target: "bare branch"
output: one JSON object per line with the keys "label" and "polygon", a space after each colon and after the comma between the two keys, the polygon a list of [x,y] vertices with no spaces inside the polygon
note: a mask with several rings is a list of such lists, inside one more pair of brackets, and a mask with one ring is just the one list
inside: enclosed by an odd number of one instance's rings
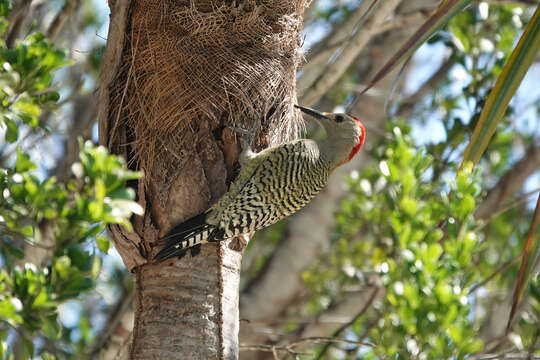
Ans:
{"label": "bare branch", "polygon": [[50,25],[47,31],[47,35],[51,41],[54,41],[62,29],[69,18],[74,12],[76,8],[80,5],[80,0],[67,0],[62,8],[58,13]]}
{"label": "bare branch", "polygon": [[302,331],[302,336],[307,337],[334,334],[338,333],[344,328],[350,326],[351,320],[366,312],[376,299],[381,297],[383,292],[379,287],[371,287],[367,286],[361,291],[352,293],[346,296],[344,300],[333,306],[321,314],[312,322],[307,322]]}
{"label": "bare branch", "polygon": [[8,20],[10,23],[10,27],[7,33],[5,43],[8,48],[12,48],[15,44],[15,42],[19,36],[24,22],[28,17],[28,12],[29,12],[32,0],[21,0],[14,8],[10,14]]}
{"label": "bare branch", "polygon": [[[303,69],[304,71],[308,70],[321,63],[328,60],[339,48],[346,48],[354,38],[354,33],[338,41],[333,41],[325,47],[320,48],[315,51],[310,52],[310,56],[307,57],[307,62]],[[374,30],[372,36],[379,34],[398,28],[410,25],[416,23],[425,17],[425,11],[419,11],[413,13],[397,17],[386,22],[381,26],[375,29]],[[301,86],[307,87],[308,79],[307,74],[302,76],[299,82]],[[342,31],[342,28],[347,28],[348,22],[337,29]],[[354,16],[350,20],[351,22],[356,20]]]}
{"label": "bare branch", "polygon": [[[298,82],[299,89],[310,86],[315,79],[317,75],[310,75],[306,70],[321,62],[328,59],[334,52],[340,46],[351,39],[351,34],[360,24],[366,14],[367,8],[367,2],[362,2],[360,6],[351,14],[347,18],[343,23],[333,27],[332,32],[325,38],[317,43],[309,52],[306,57],[306,64],[304,67],[304,73]],[[318,69],[314,72],[319,73],[322,69]]]}
{"label": "bare branch", "polygon": [[285,345],[250,344],[240,344],[240,351],[256,351],[269,352],[273,353],[275,359],[278,352],[285,352],[293,356],[304,355],[309,356],[313,354],[309,353],[296,351],[295,348],[299,346],[308,344],[313,345],[324,343],[328,344],[335,343],[349,344],[353,345],[371,347],[375,347],[375,344],[363,341],[356,341],[343,338],[327,337],[309,337],[300,339]]}
{"label": "bare branch", "polygon": [[501,214],[527,201],[532,195],[536,194],[540,191],[540,187],[524,194],[518,198],[500,205],[498,209],[490,214],[488,218],[483,221],[475,230],[476,231],[480,230],[489,223],[492,219]]}
{"label": "bare branch", "polygon": [[401,15],[387,21],[380,26],[376,30],[376,34],[380,34],[397,28],[401,28],[410,26],[416,24],[421,21],[427,19],[428,12],[423,9],[421,10],[406,14]]}
{"label": "bare branch", "polygon": [[397,111],[395,115],[402,116],[407,116],[411,113],[414,106],[416,104],[427,95],[433,92],[433,89],[437,88],[442,81],[446,78],[449,72],[452,68],[456,62],[451,58],[447,58],[439,68],[428,80],[424,82],[416,92],[412,94],[401,102]]}
{"label": "bare branch", "polygon": [[[353,317],[352,317],[350,321],[342,326],[333,333],[333,336],[336,337],[342,332],[353,324],[359,319],[366,314],[366,313],[370,308],[374,302],[378,297],[381,288],[376,287],[373,293],[368,301],[360,311]],[[363,339],[367,336],[369,331],[371,327],[375,325],[375,322],[372,322],[364,331],[359,337],[359,341],[363,341]],[[328,350],[331,344],[332,343],[327,343],[324,347],[319,354],[318,359],[322,359],[325,354]]]}
{"label": "bare branch", "polygon": [[124,285],[115,305],[110,309],[108,318],[104,327],[99,333],[87,354],[87,359],[108,359],[117,354],[122,345],[128,339],[133,327],[133,320],[134,316],[132,307],[133,303],[133,294]]}
{"label": "bare branch", "polygon": [[470,288],[469,293],[470,294],[474,293],[476,290],[484,286],[499,274],[506,271],[507,269],[519,260],[520,256],[515,256],[515,257],[506,262],[492,273],[492,274],[485,279],[479,283],[476,284]]}
{"label": "bare branch", "polygon": [[358,55],[366,46],[377,31],[376,29],[382,25],[389,15],[390,16],[401,2],[401,0],[388,0],[382,4],[378,10],[368,22],[360,29],[356,33],[348,45],[332,64],[329,64],[313,84],[313,85],[306,89],[299,102],[305,105],[310,106],[316,103],[331,87],[336,82],[352,63]]}
{"label": "bare branch", "polygon": [[484,200],[478,207],[475,213],[476,219],[487,219],[495,212],[512,196],[521,189],[525,180],[540,168],[540,146],[532,145],[528,150],[523,158],[514,165],[505,175],[501,177],[497,183],[488,193]]}
{"label": "bare branch", "polygon": [[95,103],[95,98],[91,94],[85,95],[75,96],[73,103],[75,117],[73,118],[72,123],[69,128],[69,136],[66,137],[64,145],[64,155],[58,162],[53,172],[56,177],[61,181],[64,181],[68,179],[71,173],[71,165],[77,160],[79,153],[79,149],[78,138],[80,137],[84,140],[91,138],[91,131],[96,119],[97,111],[97,107]]}

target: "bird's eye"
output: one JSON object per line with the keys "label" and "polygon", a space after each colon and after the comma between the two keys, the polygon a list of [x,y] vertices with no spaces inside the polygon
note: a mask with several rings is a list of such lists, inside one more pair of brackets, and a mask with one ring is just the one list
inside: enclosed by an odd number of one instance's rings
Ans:
{"label": "bird's eye", "polygon": [[344,121],[344,117],[342,115],[338,115],[335,117],[335,121],[338,123],[340,123]]}

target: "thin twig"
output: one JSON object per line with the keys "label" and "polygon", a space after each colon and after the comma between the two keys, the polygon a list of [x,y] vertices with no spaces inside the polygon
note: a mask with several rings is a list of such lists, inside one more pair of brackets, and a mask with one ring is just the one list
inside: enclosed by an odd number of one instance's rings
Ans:
{"label": "thin twig", "polygon": [[316,103],[335,83],[352,63],[369,42],[377,31],[377,28],[381,26],[389,15],[393,14],[395,10],[401,2],[400,0],[388,0],[381,4],[378,12],[376,12],[370,20],[366,22],[362,29],[355,33],[348,46],[344,48],[340,55],[332,63],[327,65],[319,75],[314,82],[305,92],[299,100],[300,103],[310,106]]}
{"label": "thin twig", "polygon": [[492,274],[482,281],[480,283],[476,284],[470,288],[469,293],[470,294],[474,293],[476,290],[485,285],[489,282],[499,274],[505,271],[516,262],[521,257],[519,256],[515,256],[515,257],[511,259],[505,263],[500,267],[493,272]]}
{"label": "thin twig", "polygon": [[[360,317],[364,315],[371,306],[377,297],[381,288],[375,287],[372,294],[362,309],[348,322],[339,328],[333,333],[334,337],[339,335],[343,331],[348,328],[357,321]],[[323,348],[316,359],[322,359],[322,358],[328,350],[331,344],[329,341]],[[367,332],[364,332],[363,336],[360,337],[360,342],[367,334]]]}
{"label": "thin twig", "polygon": [[286,352],[291,355],[296,356],[301,355],[305,355],[309,356],[313,354],[309,353],[296,351],[295,348],[299,346],[307,344],[336,343],[342,343],[360,346],[375,347],[375,344],[369,342],[349,340],[344,338],[326,337],[306,337],[308,338],[303,338],[285,345],[254,344],[242,344],[238,347],[240,351],[253,351],[272,352],[275,359],[279,359],[279,352]]}
{"label": "thin twig", "polygon": [[401,116],[408,116],[412,110],[415,104],[416,104],[423,98],[428,94],[432,93],[434,88],[437,88],[442,81],[447,77],[449,72],[455,64],[455,60],[449,56],[442,64],[436,72],[426,81],[412,94],[398,104],[399,106],[396,112],[396,115]]}
{"label": "thin twig", "polygon": [[122,320],[125,314],[129,311],[133,301],[133,295],[131,290],[127,288],[125,283],[122,283],[122,287],[121,292],[117,299],[116,303],[110,308],[107,320],[104,327],[100,331],[93,344],[91,344],[90,348],[86,355],[87,360],[98,358],[101,358],[100,353],[107,351],[113,342],[113,336],[118,327],[122,325]]}
{"label": "thin twig", "polygon": [[523,158],[514,164],[499,180],[496,185],[491,188],[482,202],[477,208],[474,215],[476,219],[485,219],[490,218],[492,214],[500,208],[503,203],[515,193],[521,189],[524,182],[530,175],[537,171],[540,165],[540,146],[531,145]]}
{"label": "thin twig", "polygon": [[488,354],[484,354],[478,357],[475,357],[472,359],[477,360],[497,360],[506,359],[510,360],[510,359],[514,360],[523,359],[540,359],[540,355],[528,354],[529,353],[519,352],[511,352],[513,353],[508,353]]}
{"label": "thin twig", "polygon": [[474,232],[477,232],[490,223],[490,221],[496,217],[517,206],[525,202],[533,195],[539,192],[540,188],[537,188],[533,190],[526,193],[517,199],[513,201],[511,201],[507,204],[503,205],[500,209],[493,213],[476,228]]}

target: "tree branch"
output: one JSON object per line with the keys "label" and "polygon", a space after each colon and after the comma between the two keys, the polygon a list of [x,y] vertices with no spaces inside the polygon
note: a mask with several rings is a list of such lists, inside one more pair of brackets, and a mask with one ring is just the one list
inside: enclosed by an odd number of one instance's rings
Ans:
{"label": "tree branch", "polygon": [[[330,41],[324,41],[330,43],[326,46],[322,47],[317,47],[317,49],[310,52],[307,58],[307,61],[303,68],[305,74],[299,79],[300,86],[307,87],[310,85],[309,81],[314,81],[313,75],[308,81],[310,69],[324,61],[325,62],[340,48],[347,48],[349,44],[354,38],[354,34],[352,34],[343,39]],[[417,23],[420,20],[425,18],[425,11],[418,11],[413,13],[400,16],[387,21],[381,26],[373,30],[372,37],[387,31]],[[352,23],[357,21],[356,16],[350,16],[352,17],[337,30],[341,30],[350,26],[349,21]],[[320,72],[325,67],[319,67]],[[358,13],[360,9],[357,9],[354,14]]]}
{"label": "tree branch", "polygon": [[[365,315],[377,298],[379,297],[380,289],[379,287],[375,287],[373,292],[368,301],[364,305],[361,310],[352,317],[349,322],[343,325],[334,332],[333,335],[334,337],[339,335],[346,329],[356,322],[360,318]],[[375,323],[369,325],[359,337],[359,341],[363,341],[363,339],[367,336],[370,329]],[[317,359],[322,359],[324,355],[328,350],[331,344],[332,343],[327,343],[320,353]]]}
{"label": "tree branch", "polygon": [[317,102],[328,91],[347,69],[372,38],[377,31],[376,29],[382,25],[388,16],[390,16],[401,2],[401,0],[389,0],[384,2],[370,20],[360,29],[355,34],[348,45],[333,63],[329,64],[313,84],[313,85],[306,89],[304,93],[300,98],[299,103],[303,104],[307,106],[311,106]]}
{"label": "tree branch", "polygon": [[10,26],[5,39],[5,43],[8,48],[14,47],[16,41],[20,34],[21,29],[24,22],[28,17],[29,12],[32,0],[21,0],[14,8],[9,15],[8,21],[10,22]]}
{"label": "tree branch", "polygon": [[492,274],[485,279],[479,283],[476,284],[470,288],[469,293],[470,294],[474,293],[476,290],[484,286],[493,279],[499,274],[505,271],[511,266],[517,262],[520,258],[520,256],[515,256],[515,257],[506,262],[492,273]]}
{"label": "tree branch", "polygon": [[488,193],[481,204],[477,207],[475,214],[475,218],[483,220],[487,219],[508,200],[517,192],[521,189],[526,179],[540,168],[540,146],[532,145],[527,151],[523,158],[519,161],[499,179],[497,183]]}
{"label": "tree branch", "polygon": [[327,61],[336,50],[344,44],[351,40],[351,35],[354,31],[362,22],[367,14],[368,8],[368,2],[362,2],[353,13],[349,15],[343,23],[338,25],[334,26],[330,34],[325,38],[317,43],[308,53],[306,57],[306,63],[303,68],[304,73],[298,82],[298,88],[305,88],[309,87],[323,68],[324,67],[320,67],[314,71],[310,71],[315,65],[320,64],[323,60]]}
{"label": "tree branch", "polygon": [[[353,323],[357,318],[367,312],[376,299],[381,298],[384,293],[378,285],[373,286],[366,286],[359,292],[355,292],[349,295],[342,301],[321,314],[318,315],[315,321],[308,323],[303,329],[301,333],[301,337],[308,337],[334,334],[338,334]],[[329,319],[340,319],[340,322],[334,322],[326,321]]]}
{"label": "tree branch", "polygon": [[67,180],[71,174],[71,167],[74,162],[77,161],[79,154],[79,137],[86,140],[91,138],[91,131],[96,119],[97,113],[97,108],[94,96],[92,94],[88,95],[79,95],[74,97],[73,105],[75,116],[69,128],[69,136],[67,136],[64,142],[64,153],[62,157],[58,162],[54,170],[52,171],[57,178],[61,181]]}
{"label": "tree branch", "polygon": [[433,89],[437,88],[442,81],[447,77],[450,70],[451,70],[455,63],[453,59],[449,57],[443,63],[435,73],[426,81],[422,84],[418,90],[405,99],[399,103],[399,107],[396,113],[397,116],[402,116],[406,117],[410,115],[415,105],[427,95],[433,92]]}
{"label": "tree branch", "polygon": [[104,327],[98,334],[86,357],[88,360],[95,359],[110,359],[119,353],[121,347],[129,337],[133,328],[133,293],[124,285],[115,305],[109,311],[108,317]]}
{"label": "tree branch", "polygon": [[47,35],[51,41],[54,41],[62,29],[69,18],[74,12],[76,8],[80,5],[80,0],[67,0],[62,8],[57,14],[53,21],[51,23],[47,31]]}
{"label": "tree branch", "polygon": [[296,347],[308,344],[314,345],[324,343],[326,344],[339,343],[356,345],[360,346],[375,347],[376,345],[372,343],[363,341],[356,341],[343,338],[327,337],[318,336],[320,337],[309,337],[300,339],[285,345],[248,344],[240,344],[240,351],[257,351],[270,352],[275,354],[278,352],[285,352],[293,356],[306,355],[312,355],[311,353],[299,352],[295,350]]}

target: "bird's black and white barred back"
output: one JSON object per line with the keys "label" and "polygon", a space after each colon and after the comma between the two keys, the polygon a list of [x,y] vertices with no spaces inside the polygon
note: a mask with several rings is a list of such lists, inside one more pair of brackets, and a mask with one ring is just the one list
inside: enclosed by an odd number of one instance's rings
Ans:
{"label": "bird's black and white barred back", "polygon": [[259,155],[263,158],[247,182],[243,183],[235,198],[221,201],[213,208],[216,218],[218,227],[224,231],[224,238],[228,238],[257,231],[274,223],[294,213],[303,207],[325,186],[330,170],[330,163],[321,158],[315,142],[308,140],[299,140],[281,146],[269,149]]}
{"label": "bird's black and white barred back", "polygon": [[226,194],[206,212],[190,219],[172,229],[169,234],[157,242],[165,243],[165,247],[154,257],[159,262],[175,256],[182,257],[188,249],[209,242],[222,240],[243,234],[249,234],[273,224],[282,219],[293,214],[302,208],[323,189],[331,172],[338,166],[350,160],[363,144],[365,134],[363,126],[356,118],[343,114],[319,113],[307,108],[300,108],[304,111],[318,119],[327,131],[327,138],[322,140],[300,139],[269,148],[257,154],[252,153],[249,148],[244,149],[244,161],[238,177]]}

